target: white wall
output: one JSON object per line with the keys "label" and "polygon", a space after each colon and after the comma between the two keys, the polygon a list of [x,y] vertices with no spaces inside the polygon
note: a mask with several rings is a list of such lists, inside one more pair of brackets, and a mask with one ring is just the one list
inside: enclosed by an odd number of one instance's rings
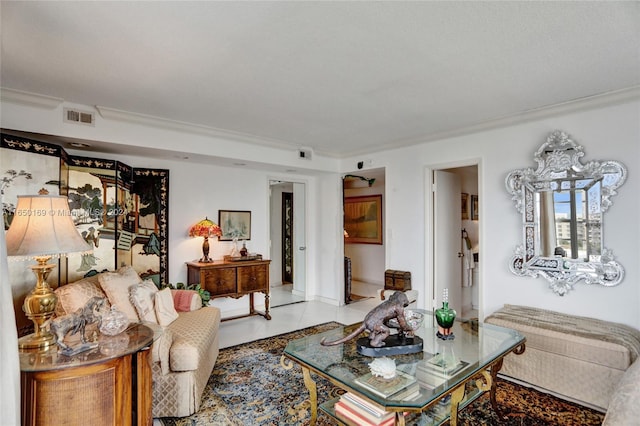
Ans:
{"label": "white wall", "polygon": [[[331,220],[320,229],[317,209],[321,206],[338,212],[340,198],[331,199],[333,194],[340,194],[342,190],[327,191],[327,202],[320,203],[316,200],[325,190],[317,187],[316,176],[324,174],[322,184],[332,186],[340,184],[340,175],[331,169],[338,169],[337,161],[314,155],[312,160],[298,160],[296,150],[261,147],[254,144],[219,139],[199,132],[180,132],[173,128],[151,127],[145,123],[111,120],[97,115],[95,127],[74,125],[62,122],[62,109],[71,105],[90,111],[93,107],[65,103],[53,108],[41,107],[36,104],[1,102],[0,127],[7,129],[127,145],[138,151],[140,147],[174,151],[180,155],[163,152],[162,157],[127,155],[72,150],[63,145],[70,154],[119,160],[133,167],[165,168],[170,170],[169,209],[169,279],[171,283],[186,282],[186,262],[201,257],[202,240],[187,237],[188,227],[205,216],[217,220],[217,210],[250,210],[252,214],[252,238],[247,244],[249,251],[269,255],[269,179],[305,183],[307,191],[307,283],[309,298],[316,297],[338,305],[341,296],[333,287],[343,285],[335,280],[343,275],[334,275],[335,264],[329,269],[318,268],[316,262],[323,257],[320,239],[331,240],[329,252],[332,257],[343,259],[341,224]],[[222,308],[223,315],[234,315],[248,310],[247,297],[239,299],[217,299],[211,303]],[[260,161],[260,165],[253,168],[225,167],[210,164],[217,161],[215,157]],[[213,240],[209,255],[217,260],[231,251],[232,243]],[[26,292],[33,287],[33,283],[12,283],[12,288],[18,307]],[[257,295],[256,305],[264,304],[262,296]],[[183,153],[189,154],[190,160],[183,160]],[[318,281],[329,282],[330,286],[317,284]],[[32,275],[26,274],[24,280],[31,280]],[[339,237],[340,247],[335,247]]]}
{"label": "white wall", "polygon": [[[425,235],[425,223],[430,203],[425,196],[425,168],[440,168],[465,160],[480,159],[479,174],[481,273],[480,315],[481,319],[506,303],[527,305],[621,322],[640,328],[640,269],[639,254],[640,228],[638,219],[640,180],[640,102],[636,101],[579,112],[563,114],[526,123],[401,149],[370,155],[372,167],[385,167],[387,180],[386,224],[387,228],[387,263],[414,270],[415,288],[422,286],[421,295],[427,293],[425,276],[430,260],[428,240],[431,235]],[[628,179],[613,199],[613,205],[605,215],[604,244],[611,249],[626,270],[626,277],[620,285],[612,288],[579,284],[568,295],[561,297],[551,292],[545,279],[515,277],[509,270],[508,264],[516,246],[522,244],[520,227],[522,221],[505,189],[504,178],[513,169],[536,166],[532,155],[555,129],[567,131],[585,150],[584,163],[593,160],[619,160],[629,169]],[[358,159],[345,159],[344,164],[351,164]],[[422,299],[423,306],[429,304],[428,300]]]}
{"label": "white wall", "polygon": [[[426,196],[426,173],[430,167],[443,168],[459,165],[461,161],[479,162],[480,232],[482,264],[481,277],[480,316],[484,317],[506,303],[522,304],[617,321],[640,328],[640,268],[638,244],[640,233],[638,221],[640,181],[640,101],[576,112],[559,114],[549,118],[410,147],[366,155],[367,167],[386,169],[385,237],[386,263],[395,269],[412,271],[412,285],[420,291],[419,307],[427,306],[427,269],[431,258],[426,223],[431,201]],[[506,174],[513,169],[535,166],[532,155],[554,129],[564,130],[585,147],[585,160],[620,160],[629,168],[629,176],[606,215],[604,231],[605,246],[614,250],[617,260],[626,268],[626,278],[619,286],[612,288],[580,284],[564,298],[551,292],[543,279],[520,278],[511,274],[507,266],[515,247],[520,244],[521,219],[505,190],[504,181]],[[184,262],[199,257],[201,242],[186,237],[187,227],[204,215],[217,217],[217,209],[252,210],[252,239],[249,245],[251,251],[268,253],[268,180],[277,176],[264,171],[228,168],[175,160],[158,160],[146,157],[124,157],[104,156],[121,160],[132,166],[158,167],[170,169],[170,267],[170,279],[175,282],[187,279]],[[330,162],[327,158],[312,166],[327,173],[307,175],[307,249],[308,295],[334,304],[342,300],[343,264],[341,173],[351,171],[361,157]],[[211,141],[202,135],[185,134],[128,123],[97,122],[95,129],[61,124],[61,108],[50,110],[3,102],[1,124],[5,128],[151,147],[187,149],[212,155],[223,155],[227,146],[234,156],[263,157],[274,163],[290,164],[292,153],[270,149],[261,149],[229,141]],[[227,311],[246,307],[245,300],[218,301]],[[213,256],[218,257],[231,248],[215,243],[212,248]],[[293,180],[292,175],[284,173],[282,180]]]}

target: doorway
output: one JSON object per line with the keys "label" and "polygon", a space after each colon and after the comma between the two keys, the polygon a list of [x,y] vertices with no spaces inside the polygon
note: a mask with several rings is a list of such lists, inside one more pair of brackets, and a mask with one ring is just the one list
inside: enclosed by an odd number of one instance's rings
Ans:
{"label": "doorway", "polygon": [[[385,255],[384,223],[385,213],[385,168],[380,168],[348,173],[343,176],[343,200],[344,224],[344,267],[345,277],[344,300],[346,304],[373,297],[378,297],[379,291],[384,288],[384,274],[386,262]],[[373,232],[374,235],[360,235],[358,239],[356,235],[349,235],[349,230],[353,228],[354,223],[346,223],[350,220],[357,220],[359,228],[368,232]],[[367,208],[360,214],[350,214],[347,210],[353,208]]]}
{"label": "doorway", "polygon": [[270,196],[270,239],[271,243],[270,254],[270,307],[276,307],[305,301],[305,278],[306,274],[305,237],[305,183],[287,182],[279,180],[269,180]]}
{"label": "doorway", "polygon": [[478,319],[480,287],[480,256],[479,249],[480,245],[479,224],[481,217],[479,210],[480,203],[478,177],[478,164],[432,170],[433,193],[432,214],[433,245],[432,254],[433,276],[432,274],[432,298],[435,308],[440,307],[446,290],[448,294],[449,305],[456,311],[460,320]]}

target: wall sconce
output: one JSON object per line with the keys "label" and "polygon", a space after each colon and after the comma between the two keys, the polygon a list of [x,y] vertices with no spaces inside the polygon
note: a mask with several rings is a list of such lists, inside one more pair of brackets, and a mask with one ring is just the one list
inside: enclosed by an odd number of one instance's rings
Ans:
{"label": "wall sconce", "polygon": [[209,263],[214,261],[209,257],[209,248],[210,250],[208,239],[211,236],[221,236],[222,232],[220,227],[212,221],[205,217],[205,219],[199,222],[192,226],[189,230],[189,237],[204,237],[204,240],[202,248],[203,255],[199,262],[204,263]]}
{"label": "wall sconce", "polygon": [[[20,338],[18,343],[21,349],[47,348],[55,342],[55,337],[47,327],[53,316],[57,302],[57,297],[47,282],[47,278],[56,265],[48,262],[51,258],[57,258],[74,252],[91,253],[91,248],[78,232],[73,221],[67,198],[63,196],[37,195],[39,196],[18,196],[14,219],[6,235],[7,255],[22,260],[32,259],[38,262],[31,267],[37,279],[36,287],[24,298],[23,310],[26,315],[34,324],[34,333]],[[40,194],[47,194],[46,190],[41,190]]]}

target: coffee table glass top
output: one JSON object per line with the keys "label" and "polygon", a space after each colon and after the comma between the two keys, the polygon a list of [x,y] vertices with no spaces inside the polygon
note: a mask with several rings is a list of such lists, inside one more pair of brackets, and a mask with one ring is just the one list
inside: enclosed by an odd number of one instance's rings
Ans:
{"label": "coffee table glass top", "polygon": [[456,320],[453,327],[454,339],[445,341],[436,337],[437,327],[431,312],[414,309],[425,314],[424,322],[415,334],[423,339],[423,351],[418,353],[391,356],[395,361],[397,369],[417,379],[420,385],[417,394],[413,392],[412,399],[403,399],[385,398],[358,383],[358,380],[370,372],[369,365],[375,358],[361,355],[356,350],[356,339],[334,346],[323,346],[319,343],[323,338],[332,341],[348,335],[360,325],[344,326],[325,332],[308,336],[289,342],[284,351],[285,355],[306,367],[327,378],[344,389],[357,392],[385,407],[425,408],[440,399],[458,385],[465,382],[485,369],[522,344],[525,340],[524,336],[514,330],[475,321],[462,323]]}

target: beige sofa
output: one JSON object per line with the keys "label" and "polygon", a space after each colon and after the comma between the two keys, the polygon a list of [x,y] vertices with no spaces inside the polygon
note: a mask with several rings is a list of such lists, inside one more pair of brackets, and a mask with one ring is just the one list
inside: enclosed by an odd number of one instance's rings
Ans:
{"label": "beige sofa", "polygon": [[[150,281],[143,283],[131,268],[122,268],[116,272],[107,272],[59,287],[55,292],[58,296],[56,317],[73,312],[83,305],[93,296],[107,297],[110,304],[128,315],[130,322],[142,322],[155,330],[155,339],[152,350],[153,404],[152,417],[181,417],[191,415],[199,409],[203,392],[214,366],[219,350],[218,330],[220,321],[220,310],[214,307],[202,307],[200,296],[194,291],[171,291],[170,296],[173,306],[161,307],[160,296],[167,297],[167,291],[159,292]],[[133,292],[137,295],[142,293],[147,294],[150,304],[145,312],[138,309],[146,306],[141,301],[132,297]],[[154,297],[159,303],[153,304]]]}
{"label": "beige sofa", "polygon": [[625,325],[529,307],[512,305],[506,305],[485,319],[485,322],[518,330],[527,338],[525,353],[519,356],[510,354],[505,358],[501,374],[508,376],[605,412],[611,399],[626,371],[640,355],[640,331]]}

